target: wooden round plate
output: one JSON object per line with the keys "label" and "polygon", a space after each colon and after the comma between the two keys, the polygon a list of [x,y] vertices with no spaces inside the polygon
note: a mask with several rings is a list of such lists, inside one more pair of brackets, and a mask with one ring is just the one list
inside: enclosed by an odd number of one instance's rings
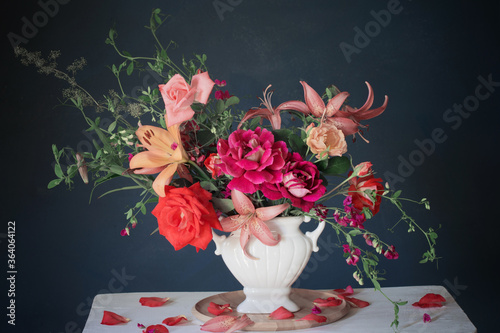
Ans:
{"label": "wooden round plate", "polygon": [[[318,315],[325,316],[327,319],[324,323],[319,323],[313,320],[297,320],[311,313],[312,308],[314,307],[313,302],[316,298],[325,298],[335,296],[335,294],[325,291],[310,290],[304,289],[292,289],[290,297],[301,309],[294,313],[294,318],[281,320],[274,320],[269,318],[267,314],[246,314],[255,323],[242,329],[244,331],[274,331],[304,329],[328,324],[339,320],[349,312],[350,306],[344,299],[339,306],[321,308],[322,312]],[[234,311],[226,314],[233,316],[238,316],[243,315],[236,311],[237,306],[246,298],[241,289],[240,291],[228,292],[215,295],[209,297],[201,300],[192,308],[192,312],[195,317],[204,322],[214,317],[207,309],[211,301],[217,304],[229,304]]]}

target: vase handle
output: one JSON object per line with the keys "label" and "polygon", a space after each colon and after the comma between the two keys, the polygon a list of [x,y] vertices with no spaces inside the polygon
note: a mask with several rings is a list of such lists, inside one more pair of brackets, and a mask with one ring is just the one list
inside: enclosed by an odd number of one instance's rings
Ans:
{"label": "vase handle", "polygon": [[[312,250],[313,252],[317,252],[319,251],[319,247],[317,246],[317,242],[319,237],[323,231],[325,227],[325,221],[320,221],[322,222],[319,222],[318,226],[314,231],[310,232],[306,232],[305,235],[307,237],[312,241]],[[311,218],[307,215],[304,220],[304,222],[309,222]]]}
{"label": "vase handle", "polygon": [[226,236],[224,235],[218,236],[212,229],[213,238],[212,238],[215,244],[216,244],[216,248],[214,253],[217,255],[221,255],[222,253],[222,245],[226,238]]}

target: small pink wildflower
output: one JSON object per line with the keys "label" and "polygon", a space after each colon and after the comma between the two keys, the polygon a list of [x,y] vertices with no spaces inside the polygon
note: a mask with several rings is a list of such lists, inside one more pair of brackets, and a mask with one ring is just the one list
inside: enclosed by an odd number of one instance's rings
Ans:
{"label": "small pink wildflower", "polygon": [[361,252],[359,248],[351,249],[350,250],[350,246],[348,244],[344,244],[343,247],[343,249],[344,253],[348,253],[349,255],[346,260],[347,264],[355,266],[359,260],[359,256],[361,255]]}
{"label": "small pink wildflower", "polygon": [[394,245],[392,245],[384,252],[384,256],[388,259],[398,259],[399,257],[398,251],[397,253],[395,250],[395,249]]}
{"label": "small pink wildflower", "polygon": [[226,81],[225,80],[221,80],[215,79],[214,81],[217,86],[222,87],[226,85]]}
{"label": "small pink wildflower", "polygon": [[131,153],[129,153],[128,156],[128,160],[130,163],[130,160],[135,156]]}
{"label": "small pink wildflower", "polygon": [[315,305],[312,309],[311,312],[314,314],[320,314],[322,312],[320,308],[319,307]]}
{"label": "small pink wildflower", "polygon": [[227,90],[225,91],[216,91],[214,95],[215,95],[215,99],[220,100],[224,100],[230,98],[231,96]]}
{"label": "small pink wildflower", "polygon": [[127,228],[126,226],[122,231],[121,229],[120,235],[123,236],[128,236],[130,235],[129,230],[128,226]]}
{"label": "small pink wildflower", "polygon": [[423,321],[424,323],[428,323],[431,322],[431,318],[429,314],[425,313],[423,316]]}

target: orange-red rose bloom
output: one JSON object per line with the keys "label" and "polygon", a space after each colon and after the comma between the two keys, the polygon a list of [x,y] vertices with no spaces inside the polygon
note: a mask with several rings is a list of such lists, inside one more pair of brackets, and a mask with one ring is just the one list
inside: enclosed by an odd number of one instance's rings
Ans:
{"label": "orange-red rose bloom", "polygon": [[197,251],[201,249],[205,250],[208,244],[212,239],[212,227],[222,231],[222,229],[211,201],[211,193],[203,189],[198,182],[189,187],[178,188],[167,185],[165,187],[165,197],[160,197],[157,206],[153,209],[152,214],[158,219],[159,231],[173,246],[176,251],[187,245],[195,246]]}

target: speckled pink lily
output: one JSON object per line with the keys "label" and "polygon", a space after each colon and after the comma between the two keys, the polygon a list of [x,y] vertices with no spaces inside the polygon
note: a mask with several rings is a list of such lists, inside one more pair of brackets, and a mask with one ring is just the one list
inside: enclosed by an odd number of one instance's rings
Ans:
{"label": "speckled pink lily", "polygon": [[187,154],[182,145],[179,128],[179,124],[167,128],[167,130],[157,127],[147,125],[138,127],[136,134],[142,145],[147,150],[134,155],[130,161],[130,168],[136,174],[152,174],[159,173],[152,185],[154,190],[161,197],[165,196],[165,185],[168,185],[177,171],[180,176],[192,182],[193,180],[186,167],[183,163],[190,162]]}
{"label": "speckled pink lily", "polygon": [[365,82],[368,88],[368,97],[364,105],[360,108],[354,108],[347,105],[342,106],[349,95],[349,92],[341,92],[334,96],[326,105],[318,93],[304,81],[300,81],[304,89],[304,95],[305,103],[294,105],[296,110],[306,114],[311,114],[316,117],[320,118],[324,121],[332,123],[343,132],[345,136],[359,134],[359,127],[367,127],[360,124],[360,120],[367,120],[376,117],[385,111],[388,103],[388,98],[386,95],[383,105],[378,108],[370,109],[373,104],[374,98],[373,89],[369,83]]}
{"label": "speckled pink lily", "polygon": [[220,315],[210,319],[202,325],[200,329],[203,331],[232,333],[254,323],[246,314],[241,315],[243,316],[237,317],[226,315]]}
{"label": "speckled pink lily", "polygon": [[243,192],[233,189],[231,192],[231,196],[235,209],[240,214],[227,217],[221,220],[221,224],[224,231],[229,232],[235,231],[241,228],[240,243],[244,253],[249,259],[258,259],[248,254],[246,246],[252,234],[265,245],[269,246],[273,246],[278,244],[280,240],[280,236],[274,237],[265,222],[279,215],[289,207],[288,203],[267,207],[255,208],[252,202]]}
{"label": "speckled pink lily", "polygon": [[273,108],[271,103],[271,99],[273,91],[267,92],[271,86],[270,84],[264,91],[264,97],[265,98],[261,99],[264,108],[258,108],[250,109],[245,115],[239,124],[238,129],[241,127],[244,122],[250,119],[257,117],[261,117],[270,121],[273,130],[281,129],[281,117],[280,113],[284,110],[294,110],[301,109],[306,110],[307,108],[302,101],[291,101],[285,102],[281,104],[277,107]]}

